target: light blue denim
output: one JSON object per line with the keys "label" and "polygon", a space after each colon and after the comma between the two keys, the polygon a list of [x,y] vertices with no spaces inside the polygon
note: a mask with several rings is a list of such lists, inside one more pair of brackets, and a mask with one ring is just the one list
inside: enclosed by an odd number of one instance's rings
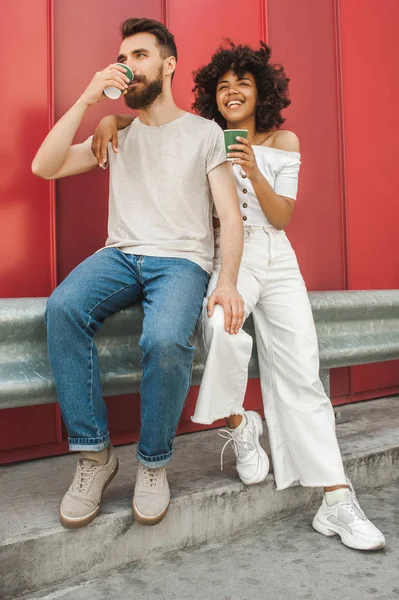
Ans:
{"label": "light blue denim", "polygon": [[187,259],[129,255],[115,248],[107,248],[93,255],[76,267],[51,295],[46,308],[46,320],[50,361],[56,384],[58,399],[69,436],[70,450],[100,451],[110,444],[106,409],[101,390],[97,351],[93,336],[101,327],[106,317],[128,306],[141,302],[145,313],[140,341],[143,375],[141,387],[141,429],[137,452],[138,460],[147,467],[163,467],[171,458],[175,434],[189,388],[194,350],[190,343],[200,312],[210,276],[199,266]]}

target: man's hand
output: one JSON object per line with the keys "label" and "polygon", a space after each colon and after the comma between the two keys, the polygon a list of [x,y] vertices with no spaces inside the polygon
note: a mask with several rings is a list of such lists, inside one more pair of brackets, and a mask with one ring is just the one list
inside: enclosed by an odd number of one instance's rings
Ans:
{"label": "man's hand", "polygon": [[121,66],[117,64],[111,64],[105,69],[96,73],[88,86],[82,95],[79,100],[88,107],[103,100],[107,97],[103,93],[106,88],[110,86],[116,87],[122,91],[123,95],[126,91],[129,84],[129,80],[125,73],[125,69]]}
{"label": "man's hand", "polygon": [[225,330],[231,334],[237,334],[242,326],[244,321],[244,302],[241,296],[238,292],[235,285],[230,282],[223,283],[219,282],[217,286],[209,298],[207,306],[208,313],[208,317],[211,317],[214,311],[215,304],[219,304],[223,307],[225,318]]}
{"label": "man's hand", "polygon": [[109,142],[112,142],[112,147],[114,152],[118,152],[118,139],[117,120],[116,116],[110,115],[101,120],[94,133],[91,146],[92,151],[100,167],[105,168],[107,160],[107,147]]}

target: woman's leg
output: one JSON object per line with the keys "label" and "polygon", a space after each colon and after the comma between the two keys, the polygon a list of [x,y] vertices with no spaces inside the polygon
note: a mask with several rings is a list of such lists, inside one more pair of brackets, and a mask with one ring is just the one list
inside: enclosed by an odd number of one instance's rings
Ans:
{"label": "woman's leg", "polygon": [[[216,265],[208,289],[207,297],[204,302],[201,320],[201,327],[203,351],[207,354],[207,358],[194,416],[192,420],[202,423],[210,423],[225,417],[228,428],[219,433],[228,440],[222,450],[222,461],[225,448],[231,442],[236,458],[236,467],[241,480],[247,485],[259,483],[265,479],[269,470],[269,460],[259,441],[259,437],[263,432],[263,425],[260,415],[253,411],[244,412],[243,404],[248,376],[248,365],[252,351],[252,337],[241,329],[237,335],[229,334],[224,327],[224,314],[221,306],[216,306],[213,316],[209,318],[207,312],[207,299],[216,286],[220,268]],[[237,287],[244,300],[245,308],[245,318],[249,315],[259,296],[260,287],[258,281],[248,269],[241,266]]]}
{"label": "woman's leg", "polygon": [[369,521],[360,507],[353,489],[345,475],[335,431],[334,413],[319,378],[318,343],[311,309],[306,289],[295,256],[283,231],[279,237],[280,245],[276,260],[269,264],[264,292],[253,311],[265,414],[268,426],[276,482],[279,489],[287,487],[298,479],[304,486],[317,486],[336,489],[325,493],[322,503],[312,523],[315,530],[326,536],[339,535],[346,546],[361,550],[373,550],[385,547],[385,539],[382,533]]}
{"label": "woman's leg", "polygon": [[282,489],[299,480],[304,486],[346,486],[346,481],[341,456],[335,432],[335,421],[332,407],[319,378],[318,343],[308,295],[293,251],[282,233],[278,240],[280,245],[276,261],[268,267],[263,295],[253,311],[261,381],[261,385],[266,420],[268,425],[270,442],[277,488]]}
{"label": "woman's leg", "polygon": [[[207,356],[195,410],[192,420],[197,423],[210,424],[222,418],[228,418],[232,415],[238,416],[244,414],[243,403],[248,377],[248,366],[252,351],[252,337],[242,329],[236,335],[228,333],[224,326],[224,314],[223,309],[220,305],[216,305],[212,316],[208,318],[207,303],[210,295],[216,287],[220,271],[220,265],[215,265],[203,306],[199,324],[202,350]],[[245,308],[245,319],[250,314],[259,296],[259,286],[256,280],[248,270],[240,268],[237,287],[244,300]]]}

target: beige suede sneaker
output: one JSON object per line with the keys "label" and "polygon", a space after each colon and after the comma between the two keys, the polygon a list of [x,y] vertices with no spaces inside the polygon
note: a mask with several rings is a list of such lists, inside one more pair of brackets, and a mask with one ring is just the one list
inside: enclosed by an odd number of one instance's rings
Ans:
{"label": "beige suede sneaker", "polygon": [[100,509],[100,504],[103,493],[118,471],[118,460],[112,446],[109,446],[108,459],[108,463],[102,464],[87,458],[82,458],[78,461],[75,476],[71,485],[63,499],[60,508],[60,520],[63,525],[68,528],[80,528],[90,523],[97,515]]}
{"label": "beige suede sneaker", "polygon": [[163,519],[168,509],[170,501],[170,492],[166,474],[166,467],[154,469],[150,469],[139,463],[132,505],[133,509],[133,513],[136,521],[146,525],[155,525]]}

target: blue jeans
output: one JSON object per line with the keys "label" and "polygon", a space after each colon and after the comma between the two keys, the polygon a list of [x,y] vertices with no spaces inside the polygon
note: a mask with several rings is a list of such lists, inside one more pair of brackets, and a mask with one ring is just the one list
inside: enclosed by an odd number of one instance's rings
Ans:
{"label": "blue jeans", "polygon": [[195,263],[185,259],[130,255],[115,248],[107,248],[93,255],[76,267],[51,295],[46,308],[46,320],[50,361],[56,384],[59,404],[68,431],[70,450],[100,451],[110,444],[105,403],[102,396],[97,351],[92,335],[101,328],[106,317],[141,300],[144,312],[143,328],[140,341],[143,375],[141,387],[141,427],[137,458],[147,467],[163,467],[171,458],[173,441],[189,388],[194,349],[189,343],[199,316],[210,276]]}

